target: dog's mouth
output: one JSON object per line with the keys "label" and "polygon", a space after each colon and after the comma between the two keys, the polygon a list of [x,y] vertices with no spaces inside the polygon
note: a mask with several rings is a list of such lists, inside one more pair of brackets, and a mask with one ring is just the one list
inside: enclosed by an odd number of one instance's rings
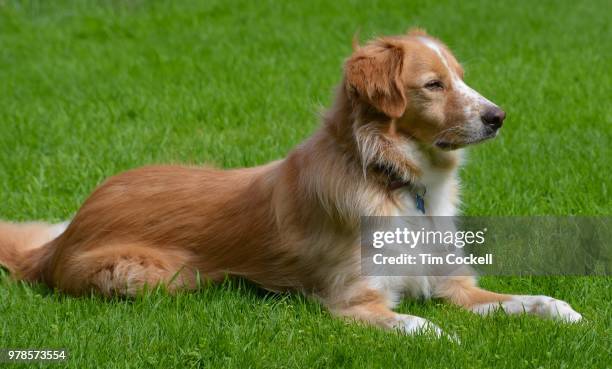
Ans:
{"label": "dog's mouth", "polygon": [[458,149],[465,147],[469,145],[473,145],[495,138],[498,134],[500,130],[491,130],[483,135],[481,135],[475,138],[468,138],[467,140],[455,141],[451,141],[439,140],[434,143],[435,146],[440,149],[446,151],[450,151]]}
{"label": "dog's mouth", "polygon": [[448,142],[436,142],[435,145],[438,148],[447,151],[455,150],[461,148],[465,146],[467,144],[460,144]]}

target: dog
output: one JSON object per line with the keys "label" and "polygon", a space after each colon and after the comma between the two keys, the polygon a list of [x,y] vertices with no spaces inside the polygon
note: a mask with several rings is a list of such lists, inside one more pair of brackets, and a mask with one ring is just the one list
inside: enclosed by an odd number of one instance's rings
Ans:
{"label": "dog", "polygon": [[[483,316],[500,308],[508,314],[527,313],[568,322],[577,322],[583,318],[565,302],[550,297],[502,294],[478,288],[475,276],[437,276],[373,277],[360,274],[360,216],[455,216],[459,199],[459,170],[462,148],[497,136],[506,116],[503,110],[471,88],[463,81],[463,69],[445,44],[417,28],[403,35],[377,38],[363,45],[355,44],[353,54],[345,61],[343,77],[331,108],[323,115],[321,127],[284,159],[254,168],[223,170],[208,167],[148,166],[111,177],[91,194],[70,222],[63,224],[28,223],[22,224],[4,223],[0,224],[0,261],[16,279],[42,283],[69,294],[80,295],[95,292],[108,296],[118,295],[133,296],[148,286],[164,284],[169,291],[197,289],[199,278],[217,282],[229,276],[243,277],[270,291],[298,291],[318,299],[333,315],[409,334],[427,331],[442,336],[440,328],[422,317],[396,313],[392,309],[402,296],[440,298]],[[421,205],[412,193],[414,184],[426,188]]]}

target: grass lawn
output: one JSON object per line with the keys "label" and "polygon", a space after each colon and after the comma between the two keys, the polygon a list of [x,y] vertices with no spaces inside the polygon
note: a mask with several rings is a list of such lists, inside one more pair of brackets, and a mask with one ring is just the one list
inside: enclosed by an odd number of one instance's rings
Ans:
{"label": "grass lawn", "polygon": [[[356,1],[138,1],[0,1],[0,218],[15,220],[42,219],[56,221],[69,218],[94,187],[109,175],[151,162],[210,163],[225,167],[252,166],[279,158],[316,129],[318,111],[330,102],[332,88],[340,79],[342,61],[350,52],[350,38],[358,28],[362,38],[402,32],[416,24],[445,41],[463,62],[468,83],[504,108],[509,116],[499,139],[471,149],[463,175],[465,213],[475,215],[610,215],[612,113],[610,103],[612,36],[608,1],[383,1],[367,5]],[[407,337],[334,320],[319,305],[299,295],[269,295],[239,280],[172,297],[158,291],[134,300],[106,301],[97,297],[78,298],[56,295],[44,287],[10,282],[4,273],[0,280],[0,347],[65,347],[72,356],[62,366],[73,368],[99,367],[144,368],[198,367],[275,368],[360,367],[489,368],[606,368],[612,364],[612,277],[482,278],[484,287],[505,292],[550,295],[568,301],[587,321],[570,327],[531,317],[508,317],[501,314],[484,319],[437,301],[403,303],[398,310],[425,317],[461,338],[461,346],[423,337]]]}

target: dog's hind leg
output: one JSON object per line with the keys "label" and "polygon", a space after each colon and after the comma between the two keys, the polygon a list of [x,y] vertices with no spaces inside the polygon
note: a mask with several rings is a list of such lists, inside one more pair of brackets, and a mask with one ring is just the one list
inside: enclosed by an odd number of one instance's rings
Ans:
{"label": "dog's hind leg", "polygon": [[502,294],[489,291],[477,287],[473,277],[451,277],[438,286],[435,296],[446,299],[471,311],[481,315],[487,315],[497,310],[502,310],[509,314],[520,314],[524,313],[533,314],[545,318],[561,320],[567,322],[576,322],[582,319],[582,315],[573,310],[569,304],[561,300],[546,296],[538,295],[520,295]]}
{"label": "dog's hind leg", "polygon": [[195,270],[190,267],[190,256],[183,251],[172,249],[162,249],[136,244],[120,244],[100,247],[78,254],[68,259],[64,264],[59,267],[55,284],[60,289],[66,292],[77,295],[88,293],[94,291],[106,296],[134,296],[146,288],[151,288],[163,284],[170,293],[182,289],[195,289],[197,285]]}

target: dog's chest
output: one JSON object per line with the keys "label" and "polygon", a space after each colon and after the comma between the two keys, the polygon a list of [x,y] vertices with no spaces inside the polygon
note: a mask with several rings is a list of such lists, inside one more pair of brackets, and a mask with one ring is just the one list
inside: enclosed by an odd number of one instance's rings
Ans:
{"label": "dog's chest", "polygon": [[[458,199],[458,180],[454,174],[440,174],[435,172],[423,177],[423,183],[425,187],[425,193],[423,197],[423,204],[419,204],[420,193],[409,187],[397,189],[397,205],[393,210],[392,216],[416,217],[429,216],[441,216],[448,217],[456,215]],[[440,277],[430,276],[426,268],[421,276],[382,276],[370,277],[370,285],[380,291],[396,304],[403,294],[415,297],[430,297],[434,292]]]}
{"label": "dog's chest", "polygon": [[396,195],[398,204],[391,215],[398,216],[455,216],[457,211],[458,197],[458,179],[454,173],[441,173],[433,172],[422,177],[420,185],[416,187],[408,186],[398,189]]}

